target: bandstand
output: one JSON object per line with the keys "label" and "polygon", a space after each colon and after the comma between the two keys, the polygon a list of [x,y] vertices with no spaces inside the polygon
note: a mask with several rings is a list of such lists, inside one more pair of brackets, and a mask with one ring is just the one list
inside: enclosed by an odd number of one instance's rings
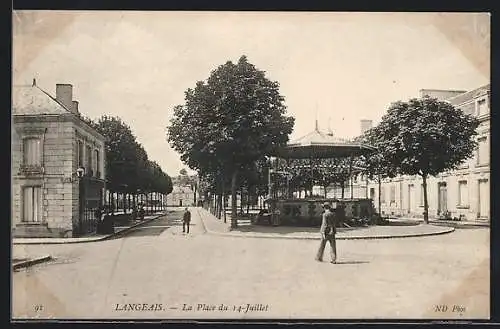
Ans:
{"label": "bandstand", "polygon": [[[339,217],[347,219],[358,218],[370,218],[374,212],[372,200],[368,198],[354,198],[352,192],[352,184],[349,198],[339,197],[328,197],[325,187],[323,196],[312,194],[315,180],[314,173],[325,167],[325,159],[341,160],[346,167],[339,168],[335,166],[335,161],[330,162],[329,173],[342,170],[348,170],[345,174],[349,177],[363,169],[356,166],[355,159],[362,155],[369,156],[375,149],[368,145],[339,138],[330,133],[321,132],[316,124],[315,130],[303,137],[289,143],[272,154],[271,165],[268,176],[269,192],[266,202],[268,214],[271,224],[276,225],[319,226],[321,222],[324,202],[329,202]],[[305,190],[303,198],[300,191],[292,191],[290,184],[293,180],[297,170],[310,171],[310,175],[306,175],[310,181],[311,192],[308,196]]]}

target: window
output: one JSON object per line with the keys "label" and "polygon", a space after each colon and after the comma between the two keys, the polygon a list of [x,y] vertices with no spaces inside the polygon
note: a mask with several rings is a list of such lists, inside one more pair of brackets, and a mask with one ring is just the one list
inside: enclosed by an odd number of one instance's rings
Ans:
{"label": "window", "polygon": [[385,187],[382,186],[380,190],[380,194],[381,192],[380,197],[381,203],[385,203]]}
{"label": "window", "polygon": [[484,115],[488,113],[488,107],[485,99],[484,99],[477,102],[477,115],[480,116]]}
{"label": "window", "polygon": [[23,216],[22,218],[23,222],[41,222],[41,217],[42,213],[41,208],[41,186],[32,186],[28,187],[23,187]]}
{"label": "window", "polygon": [[486,137],[478,138],[477,162],[477,164],[480,165],[488,164],[489,160],[489,151],[488,147],[487,138]]}
{"label": "window", "polygon": [[396,190],[395,186],[391,186],[390,191],[390,203],[395,203],[396,201]]}
{"label": "window", "polygon": [[78,167],[83,167],[84,165],[84,157],[83,159],[84,153],[83,155],[84,151],[83,143],[82,141],[78,141],[77,151],[78,155]]}
{"label": "window", "polygon": [[92,176],[92,150],[90,146],[87,146],[86,151],[86,164],[85,169],[86,167],[86,173],[90,176]]}
{"label": "window", "polygon": [[461,206],[467,206],[469,205],[468,194],[468,188],[467,181],[459,181],[458,184],[458,205]]}
{"label": "window", "polygon": [[23,162],[25,166],[35,166],[33,167],[41,166],[41,140],[38,138],[27,138],[23,140]]}

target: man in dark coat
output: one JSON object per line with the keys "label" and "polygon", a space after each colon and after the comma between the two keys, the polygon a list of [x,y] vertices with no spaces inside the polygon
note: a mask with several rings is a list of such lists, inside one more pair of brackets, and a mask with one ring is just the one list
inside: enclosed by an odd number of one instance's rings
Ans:
{"label": "man in dark coat", "polygon": [[336,231],[335,222],[335,214],[331,211],[331,207],[329,203],[324,203],[323,207],[324,211],[322,217],[322,223],[320,228],[321,238],[321,242],[316,257],[316,261],[322,261],[325,247],[328,241],[330,245],[330,249],[331,263],[336,263],[337,254],[336,253],[336,244],[335,235]]}
{"label": "man in dark coat", "polygon": [[187,207],[186,209],[185,207],[185,211],[183,215],[183,233],[189,233],[189,227],[191,219],[191,214]]}

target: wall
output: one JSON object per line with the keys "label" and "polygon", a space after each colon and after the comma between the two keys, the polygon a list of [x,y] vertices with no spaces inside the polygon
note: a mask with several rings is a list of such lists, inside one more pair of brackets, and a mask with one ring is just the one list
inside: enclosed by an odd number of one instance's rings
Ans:
{"label": "wall", "polygon": [[[42,189],[42,224],[48,232],[58,236],[63,235],[72,229],[72,206],[73,192],[72,183],[64,179],[71,176],[72,168],[72,140],[74,135],[72,123],[67,121],[60,121],[57,117],[52,120],[32,118],[16,118],[12,132],[12,166],[13,180],[12,184],[13,190],[13,227],[21,223],[22,209],[22,190],[24,186],[40,185]],[[42,141],[42,157],[43,175],[26,176],[19,172],[23,159],[22,138],[25,134],[25,131],[33,128],[40,129],[46,128]]]}
{"label": "wall", "polygon": [[[79,220],[79,194],[78,181],[75,174],[78,166],[76,154],[77,144],[76,137],[83,138],[100,150],[100,159],[99,167],[103,180],[105,176],[105,164],[104,141],[91,133],[88,128],[82,127],[74,116],[62,116],[52,117],[45,116],[33,117],[15,117],[11,136],[12,138],[12,226],[15,235],[26,236],[72,236],[73,227]],[[43,174],[28,176],[19,173],[23,160],[22,136],[31,129],[45,130],[42,141]],[[29,230],[22,222],[22,187],[32,185],[39,185],[42,189],[42,223],[30,226]]]}

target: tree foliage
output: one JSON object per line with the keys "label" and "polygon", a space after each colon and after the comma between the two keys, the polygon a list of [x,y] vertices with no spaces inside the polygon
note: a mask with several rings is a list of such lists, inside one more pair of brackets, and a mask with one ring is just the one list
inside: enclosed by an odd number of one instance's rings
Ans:
{"label": "tree foliage", "polygon": [[440,101],[434,98],[426,97],[419,99],[411,99],[407,102],[398,101],[391,105],[379,125],[370,131],[367,137],[378,149],[378,154],[367,163],[373,165],[371,173],[385,174],[391,176],[395,174],[408,175],[419,175],[423,178],[424,192],[424,221],[428,223],[428,208],[426,182],[427,176],[435,176],[446,171],[456,169],[464,161],[471,157],[477,145],[475,140],[476,132],[479,123],[476,118],[465,113],[448,102]]}
{"label": "tree foliage", "polygon": [[135,194],[139,191],[144,192],[157,192],[165,194],[169,194],[172,190],[172,183],[170,177],[162,171],[161,167],[155,162],[148,159],[147,153],[143,147],[137,140],[130,127],[118,117],[103,116],[95,122],[87,118],[84,121],[106,137],[105,149],[106,153],[106,168],[107,188],[113,192],[122,192]]}
{"label": "tree foliage", "polygon": [[191,168],[197,170],[206,177],[210,176],[214,179],[221,179],[221,175],[231,177],[231,182],[233,219],[236,220],[236,191],[238,187],[238,174],[250,164],[260,160],[280,146],[285,145],[293,128],[294,118],[285,116],[286,110],[283,97],[279,92],[279,84],[266,78],[264,71],[259,70],[247,60],[246,56],[242,56],[236,65],[229,61],[215,69],[205,81],[198,81],[193,89],[188,89],[185,93],[185,104],[174,106],[174,115],[168,128],[168,140],[174,149],[181,154],[181,159]]}

